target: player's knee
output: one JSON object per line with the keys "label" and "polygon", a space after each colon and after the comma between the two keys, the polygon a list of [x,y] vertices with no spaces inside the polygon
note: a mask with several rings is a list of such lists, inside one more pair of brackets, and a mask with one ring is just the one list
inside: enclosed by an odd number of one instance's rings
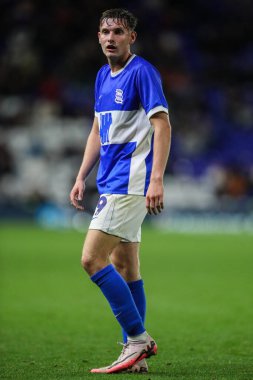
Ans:
{"label": "player's knee", "polygon": [[84,250],[81,260],[81,264],[84,270],[91,276],[99,271],[109,264],[109,262],[105,259],[102,257],[98,256],[94,254],[91,254],[85,251]]}
{"label": "player's knee", "polygon": [[114,260],[113,263],[114,266],[117,271],[123,276],[127,269],[127,265],[126,267],[125,263],[118,261]]}
{"label": "player's knee", "polygon": [[95,260],[90,256],[83,254],[81,260],[81,264],[83,268],[87,273],[91,275],[92,274],[95,263]]}
{"label": "player's knee", "polygon": [[129,282],[137,280],[140,278],[140,273],[139,266],[137,267],[138,266],[127,265],[127,263],[117,262],[115,263],[114,261],[114,265],[116,269],[127,282]]}

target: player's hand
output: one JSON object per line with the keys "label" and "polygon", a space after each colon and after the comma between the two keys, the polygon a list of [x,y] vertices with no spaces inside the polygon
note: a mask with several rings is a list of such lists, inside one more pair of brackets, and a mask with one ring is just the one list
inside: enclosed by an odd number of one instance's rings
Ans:
{"label": "player's hand", "polygon": [[84,208],[81,204],[82,199],[83,201],[83,196],[85,188],[85,182],[82,180],[76,180],[76,181],[70,193],[70,201],[73,206],[77,209],[82,210],[84,210]]}
{"label": "player's hand", "polygon": [[164,190],[163,185],[163,181],[161,180],[151,180],[148,189],[146,196],[146,206],[147,210],[150,215],[154,214],[155,215],[160,214],[164,207],[163,198]]}

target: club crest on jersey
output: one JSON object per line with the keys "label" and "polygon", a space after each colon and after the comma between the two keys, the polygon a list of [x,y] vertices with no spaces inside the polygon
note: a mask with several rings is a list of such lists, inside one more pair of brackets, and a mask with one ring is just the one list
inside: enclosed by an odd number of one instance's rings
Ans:
{"label": "club crest on jersey", "polygon": [[115,102],[119,104],[123,104],[123,91],[120,89],[116,89],[115,98]]}

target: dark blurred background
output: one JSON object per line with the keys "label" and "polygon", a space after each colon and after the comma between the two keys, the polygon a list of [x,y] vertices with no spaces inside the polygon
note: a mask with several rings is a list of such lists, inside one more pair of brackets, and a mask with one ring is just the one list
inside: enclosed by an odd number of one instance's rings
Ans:
{"label": "dark blurred background", "polygon": [[[210,3],[203,0],[184,1],[170,0],[106,1],[102,0],[84,1],[0,0],[0,27],[1,33],[0,60],[0,219],[31,220],[50,226],[75,226],[80,224],[80,215],[70,208],[68,197],[81,162],[86,139],[92,124],[94,95],[94,83],[97,71],[106,62],[97,41],[98,20],[102,11],[115,7],[126,7],[140,19],[137,29],[138,37],[133,51],[152,62],[161,72],[165,93],[169,103],[173,135],[171,155],[166,171],[165,187],[166,211],[159,221],[173,229],[192,228],[241,230],[253,231],[253,18],[253,4],[251,0],[214,0]],[[88,181],[86,207],[91,214],[97,200],[94,172]]]}

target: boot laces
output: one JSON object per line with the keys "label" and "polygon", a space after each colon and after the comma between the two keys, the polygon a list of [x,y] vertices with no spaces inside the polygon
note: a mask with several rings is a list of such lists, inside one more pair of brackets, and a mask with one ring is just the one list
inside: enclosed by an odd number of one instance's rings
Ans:
{"label": "boot laces", "polygon": [[118,361],[124,356],[129,346],[129,343],[126,343],[118,342],[116,343],[122,346],[123,346],[121,352],[120,357],[119,355]]}

